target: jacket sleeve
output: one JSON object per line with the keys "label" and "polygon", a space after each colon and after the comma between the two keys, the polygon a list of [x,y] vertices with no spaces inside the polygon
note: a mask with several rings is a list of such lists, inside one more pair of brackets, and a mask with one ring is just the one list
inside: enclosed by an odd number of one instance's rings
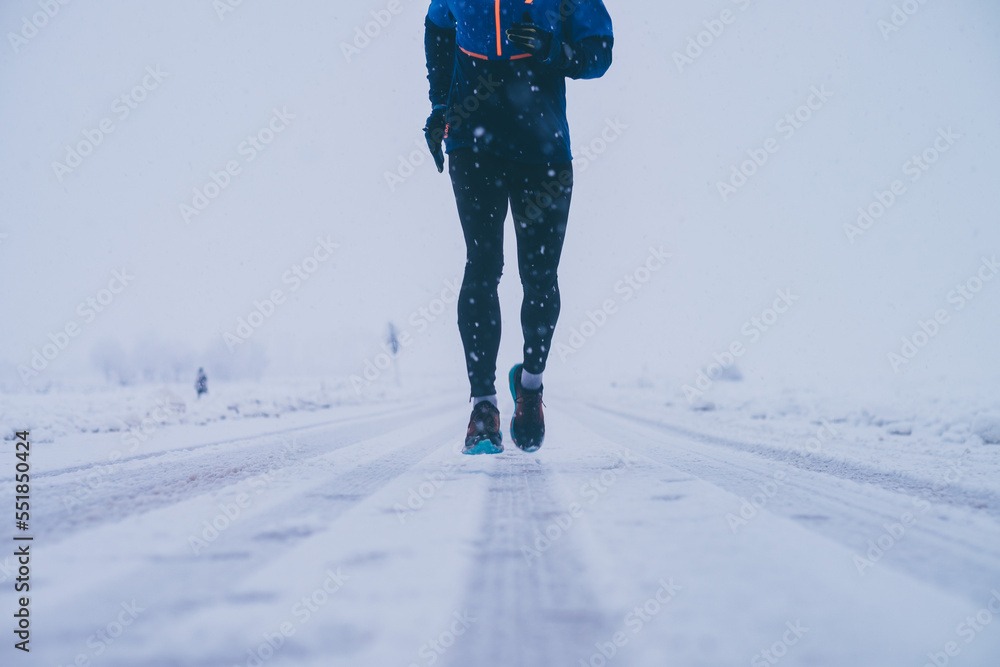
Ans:
{"label": "jacket sleeve", "polygon": [[542,62],[565,76],[574,79],[594,79],[603,76],[611,66],[614,40],[612,36],[588,36],[574,43],[554,43],[553,48],[553,53]]}
{"label": "jacket sleeve", "polygon": [[562,22],[560,34],[554,42],[552,52],[543,62],[565,76],[574,79],[592,79],[602,77],[611,65],[614,40],[613,22],[602,0],[563,0],[568,10]]}
{"label": "jacket sleeve", "polygon": [[453,18],[445,7],[444,12],[436,11],[436,7],[445,3],[433,2],[425,23],[425,51],[431,102],[434,107],[447,105],[455,69],[456,51],[456,32]]}

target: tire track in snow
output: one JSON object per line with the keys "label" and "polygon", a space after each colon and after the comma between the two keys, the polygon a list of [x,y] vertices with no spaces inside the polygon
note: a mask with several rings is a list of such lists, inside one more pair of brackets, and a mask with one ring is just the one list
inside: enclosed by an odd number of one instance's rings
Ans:
{"label": "tire track in snow", "polygon": [[[355,446],[373,438],[372,430],[379,434],[389,432],[414,420],[409,412],[388,419],[381,415],[366,418],[360,421],[326,427],[318,426],[273,433],[263,437],[238,439],[185,450],[174,450],[154,456],[148,455],[113,464],[101,464],[103,474],[97,483],[88,487],[81,480],[86,479],[82,471],[54,475],[38,483],[33,515],[35,535],[54,544],[80,530],[90,528],[163,507],[293,465],[303,465],[310,459],[347,447]],[[441,414],[444,410],[439,409],[429,414]]]}
{"label": "tire track in snow", "polygon": [[760,456],[804,470],[825,474],[860,484],[870,484],[891,492],[901,492],[953,506],[982,511],[1000,522],[1000,494],[985,490],[973,491],[956,484],[938,484],[902,473],[883,470],[857,463],[789,450],[758,443],[751,443],[694,431],[686,428],[622,411],[588,403],[587,407],[616,417],[656,428],[696,442],[720,446]]}
{"label": "tire track in snow", "polygon": [[[265,590],[234,596],[230,592],[242,579],[306,540],[339,539],[333,532],[337,518],[364,502],[381,488],[409,470],[432,451],[441,447],[455,431],[450,424],[448,429],[411,441],[404,447],[396,449],[366,463],[341,471],[286,502],[270,507],[264,513],[248,517],[248,521],[228,530],[214,559],[209,551],[208,558],[189,555],[159,558],[152,561],[158,579],[169,581],[185,581],[184,588],[164,587],[156,593],[146,618],[149,635],[143,641],[154,642],[162,627],[191,612],[203,612],[215,606],[222,610],[232,603],[267,604],[275,593]],[[232,654],[206,655],[202,661],[192,662],[189,652],[177,658],[176,664],[213,666],[235,663]],[[347,654],[359,647],[347,642],[342,651]],[[353,637],[352,628],[343,628],[344,638]],[[311,526],[302,526],[303,516],[311,518]],[[345,564],[331,562],[331,568]]]}
{"label": "tire track in snow", "polygon": [[[326,539],[340,517],[417,464],[422,459],[454,439],[455,423],[438,416],[413,423],[424,436],[404,439],[391,430],[355,442],[361,462],[350,461],[312,479],[310,487],[262,506],[265,496],[248,510],[248,514],[224,530],[208,551],[197,557],[188,551],[149,555],[138,567],[127,569],[110,584],[63,602],[59,606],[104,616],[103,609],[114,610],[124,595],[144,601],[143,622],[130,630],[129,644],[143,646],[162,644],[164,636],[171,636],[170,627],[182,626],[191,614],[202,614],[214,608],[225,610],[228,605],[267,605],[276,594],[266,590],[234,595],[239,582],[308,539]],[[204,656],[192,661],[189,649],[172,656],[169,642],[158,651],[158,664],[211,665],[232,664],[234,656],[206,646]],[[63,645],[81,645],[91,629],[82,613],[60,615],[58,622],[50,621],[53,631],[65,637]],[[323,451],[309,461],[295,462],[315,469],[323,465],[322,456],[336,455],[344,446]],[[106,660],[107,665],[135,665],[135,659],[122,655]],[[165,517],[164,523],[177,527],[181,523]],[[73,656],[52,656],[55,661]]]}
{"label": "tire track in snow", "polygon": [[[774,473],[783,465],[789,468],[777,492],[759,510],[797,521],[809,529],[842,544],[862,556],[867,553],[869,540],[876,540],[886,532],[886,524],[898,523],[904,511],[916,515],[916,522],[898,537],[875,565],[895,567],[909,575],[978,601],[1000,578],[1000,528],[990,516],[976,516],[978,508],[934,495],[930,500],[955,507],[950,511],[974,515],[957,521],[931,509],[922,513],[914,509],[910,496],[925,497],[912,487],[883,488],[863,473],[859,479],[836,474],[836,470],[845,470],[834,462],[829,471],[821,459],[816,466],[796,465],[810,458],[797,455],[788,460],[779,455],[787,453],[771,447],[755,445],[699,434],[651,420],[583,403],[571,409],[577,419],[607,436],[627,434],[637,451],[746,499],[759,492],[763,483],[775,481]],[[663,431],[681,435],[683,440],[654,435]],[[739,514],[739,502],[733,502],[732,514]],[[867,472],[863,466],[850,466],[846,469]],[[878,471],[882,476],[895,480],[894,476]],[[695,446],[682,444],[685,439]]]}
{"label": "tire track in snow", "polygon": [[554,474],[546,464],[518,452],[498,456],[490,481],[481,533],[477,539],[473,573],[467,585],[465,604],[476,622],[448,655],[446,663],[452,665],[517,665],[526,666],[563,664],[568,656],[576,654],[610,623],[586,579],[587,565],[571,532],[565,532],[529,564],[522,548],[534,549],[537,537],[567,509],[554,488]]}
{"label": "tire track in snow", "polygon": [[426,405],[408,410],[391,409],[363,415],[345,417],[297,427],[269,431],[248,436],[215,441],[192,446],[145,453],[119,459],[115,461],[97,461],[64,468],[39,472],[33,475],[34,479],[52,478],[75,473],[114,467],[129,463],[147,460],[179,453],[189,453],[225,445],[268,437],[285,436],[291,433],[309,431],[339,425],[346,425],[357,422],[366,422],[390,415],[399,415],[404,412],[416,412],[421,409],[426,410]]}

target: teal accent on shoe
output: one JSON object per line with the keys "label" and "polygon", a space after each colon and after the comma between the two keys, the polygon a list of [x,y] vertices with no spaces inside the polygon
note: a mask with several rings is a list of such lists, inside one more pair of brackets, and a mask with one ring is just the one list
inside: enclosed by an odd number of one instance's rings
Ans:
{"label": "teal accent on shoe", "polygon": [[517,374],[518,370],[522,368],[524,364],[515,364],[511,369],[509,373],[509,387],[513,400],[516,401],[516,392]]}
{"label": "teal accent on shoe", "polygon": [[494,455],[502,453],[504,451],[502,445],[498,446],[494,444],[490,439],[484,438],[471,448],[462,450],[464,455]]}
{"label": "teal accent on shoe", "polygon": [[[524,365],[519,363],[512,367],[509,373],[509,388],[512,396],[512,400],[516,403],[517,399],[516,390],[516,384],[518,381],[518,372]],[[514,415],[516,412],[516,407],[511,417],[510,430],[510,436],[512,441],[517,442],[514,426]]]}

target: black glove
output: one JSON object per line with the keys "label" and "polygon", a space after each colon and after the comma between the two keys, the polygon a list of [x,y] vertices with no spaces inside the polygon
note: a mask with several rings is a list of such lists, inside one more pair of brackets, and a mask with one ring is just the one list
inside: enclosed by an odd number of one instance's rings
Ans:
{"label": "black glove", "polygon": [[447,107],[443,105],[439,105],[434,107],[423,128],[428,147],[437,167],[439,174],[443,172],[445,159],[442,144],[447,124]]}
{"label": "black glove", "polygon": [[506,32],[507,38],[515,47],[542,60],[547,60],[550,56],[555,39],[553,34],[541,29],[533,23],[530,13],[525,12],[521,23],[514,23]]}

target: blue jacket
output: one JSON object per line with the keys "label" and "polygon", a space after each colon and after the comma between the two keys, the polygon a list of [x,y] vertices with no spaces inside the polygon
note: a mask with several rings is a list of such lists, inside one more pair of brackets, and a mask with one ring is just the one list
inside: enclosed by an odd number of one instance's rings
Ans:
{"label": "blue jacket", "polygon": [[[605,74],[612,61],[613,35],[612,22],[602,0],[432,0],[426,22],[425,44],[431,103],[448,107],[447,151],[470,146],[508,159],[531,163],[560,163],[572,160],[566,109],[565,78],[594,79]],[[535,24],[554,35],[551,53],[538,59],[517,49],[506,38],[506,30],[514,23],[522,22],[527,12]]]}

